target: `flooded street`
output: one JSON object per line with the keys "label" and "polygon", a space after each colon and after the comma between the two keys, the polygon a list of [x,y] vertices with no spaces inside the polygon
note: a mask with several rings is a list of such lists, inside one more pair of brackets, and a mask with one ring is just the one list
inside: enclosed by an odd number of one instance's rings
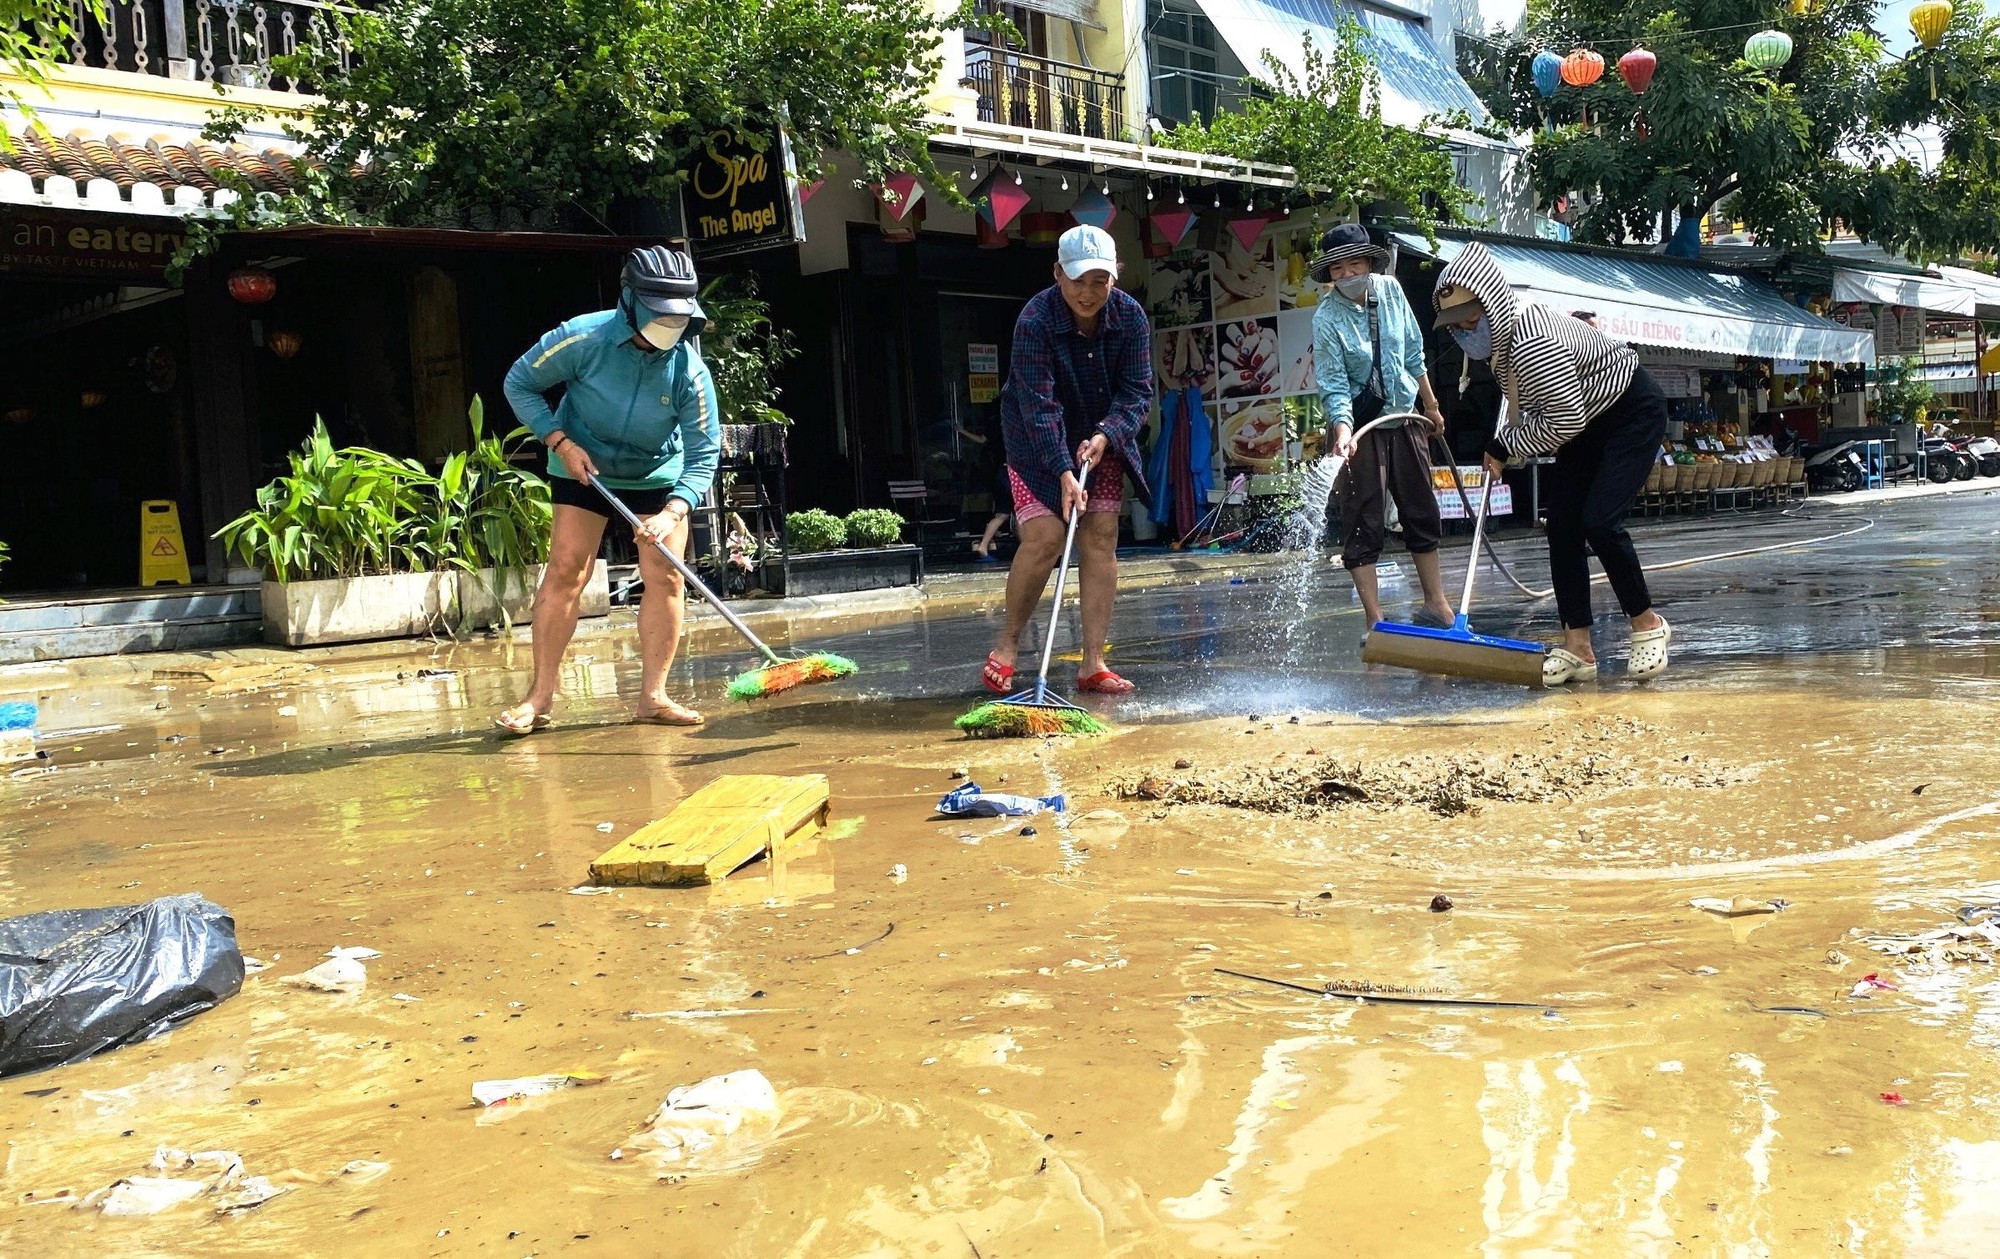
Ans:
{"label": "flooded street", "polygon": [[[66,687],[59,667],[0,676],[0,698],[37,698],[55,773],[0,781],[0,916],[198,891],[233,914],[243,952],[269,964],[232,998],[166,1037],[0,1084],[7,1152],[0,1254],[972,1256],[1995,1254],[2000,1199],[2000,999],[1988,944],[1909,942],[2000,898],[2000,498],[1988,495],[1851,512],[1647,530],[1638,541],[1649,564],[1831,536],[1833,541],[1659,572],[1653,592],[1677,631],[1674,669],[1643,689],[1623,682],[1624,635],[1600,622],[1601,684],[1544,694],[1362,668],[1346,579],[1322,564],[1300,590],[1277,578],[1134,591],[1118,605],[1112,658],[1143,694],[1095,709],[1116,728],[1104,739],[968,743],[955,733],[993,624],[942,619],[813,641],[859,661],[854,681],[724,710],[719,689],[743,654],[704,655],[679,670],[711,717],[699,732],[627,725],[639,664],[630,634],[578,642],[553,730],[509,742],[486,725],[526,676],[525,643],[389,649],[221,681],[169,676],[127,687]],[[817,843],[703,889],[618,888],[587,895],[589,862],[720,774],[827,774],[833,823]],[[195,1204],[132,1220],[71,1208],[74,1198],[145,1170],[157,1147],[231,1151],[291,1192],[236,1216]],[[672,1088],[754,1066],[780,1090],[778,1128],[669,1164],[631,1143]],[[1069,798],[1064,818],[939,819],[932,808],[960,770],[990,790]],[[322,994],[279,984],[340,946],[378,949],[360,993]],[[1555,615],[1485,580],[1481,630],[1544,639]],[[557,1072],[602,1079],[483,1110],[474,1083]],[[1502,549],[1531,585],[1546,574],[1531,542]],[[1698,897],[1771,906],[1734,915],[1690,907]]]}

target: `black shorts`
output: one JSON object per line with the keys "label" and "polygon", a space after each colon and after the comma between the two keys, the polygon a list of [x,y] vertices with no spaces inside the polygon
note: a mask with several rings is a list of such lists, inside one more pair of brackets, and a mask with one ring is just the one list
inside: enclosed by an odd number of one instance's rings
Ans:
{"label": "black shorts", "polygon": [[[615,516],[615,511],[593,487],[563,476],[550,476],[553,504],[580,508],[609,519]],[[612,490],[634,513],[643,518],[655,515],[664,510],[672,492],[671,486],[651,489],[616,489]]]}

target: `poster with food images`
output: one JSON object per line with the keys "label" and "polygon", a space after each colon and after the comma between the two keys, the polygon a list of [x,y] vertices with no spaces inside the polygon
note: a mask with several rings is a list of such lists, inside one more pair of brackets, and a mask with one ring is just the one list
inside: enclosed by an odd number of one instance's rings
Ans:
{"label": "poster with food images", "polygon": [[1214,325],[1203,325],[1157,332],[1154,338],[1154,373],[1157,393],[1192,387],[1201,389],[1205,397],[1213,399],[1218,375]]}
{"label": "poster with food images", "polygon": [[1212,322],[1213,318],[1209,281],[1209,256],[1206,252],[1189,249],[1153,261],[1146,289],[1146,299],[1150,317],[1155,328],[1176,328]]}
{"label": "poster with food images", "polygon": [[1282,470],[1285,465],[1286,432],[1282,404],[1279,400],[1272,398],[1253,402],[1221,403],[1219,419],[1219,453],[1223,464],[1245,466],[1257,471]]}
{"label": "poster with food images", "polygon": [[1283,310],[1277,317],[1280,351],[1281,369],[1278,381],[1278,393],[1288,396],[1319,393],[1314,362],[1313,310]]}
{"label": "poster with food images", "polygon": [[1210,289],[1215,321],[1226,322],[1252,316],[1276,315],[1278,307],[1278,289],[1272,242],[1267,234],[1246,248],[1233,232],[1224,230],[1222,250],[1212,255],[1210,271]]}
{"label": "poster with food images", "polygon": [[1222,324],[1217,327],[1218,395],[1222,399],[1273,396],[1279,393],[1279,379],[1282,363],[1276,319],[1267,317]]}
{"label": "poster with food images", "polygon": [[1315,234],[1307,227],[1295,227],[1276,232],[1272,236],[1280,311],[1309,310],[1315,307],[1323,292],[1322,287],[1310,278],[1310,262],[1316,250]]}

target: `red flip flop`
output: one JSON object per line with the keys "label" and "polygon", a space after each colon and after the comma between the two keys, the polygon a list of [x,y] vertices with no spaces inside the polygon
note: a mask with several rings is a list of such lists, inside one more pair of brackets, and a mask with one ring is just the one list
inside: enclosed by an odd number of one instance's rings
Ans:
{"label": "red flip flop", "polygon": [[1136,685],[1112,671],[1106,669],[1088,677],[1078,676],[1077,681],[1077,689],[1082,692],[1112,695],[1130,694],[1136,690]]}
{"label": "red flip flop", "polygon": [[1015,673],[1014,667],[1003,662],[994,654],[989,654],[982,671],[982,683],[991,694],[1003,696],[1012,693],[1012,679]]}

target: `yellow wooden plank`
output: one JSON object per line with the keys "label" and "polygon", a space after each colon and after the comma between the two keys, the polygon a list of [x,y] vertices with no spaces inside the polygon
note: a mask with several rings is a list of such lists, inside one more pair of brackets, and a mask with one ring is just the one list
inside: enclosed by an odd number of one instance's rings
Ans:
{"label": "yellow wooden plank", "polygon": [[602,855],[590,868],[595,882],[612,885],[680,885],[716,882],[775,845],[788,844],[795,835],[814,844],[830,813],[826,776],[733,775],[720,777],[698,790],[666,817],[647,824]]}

